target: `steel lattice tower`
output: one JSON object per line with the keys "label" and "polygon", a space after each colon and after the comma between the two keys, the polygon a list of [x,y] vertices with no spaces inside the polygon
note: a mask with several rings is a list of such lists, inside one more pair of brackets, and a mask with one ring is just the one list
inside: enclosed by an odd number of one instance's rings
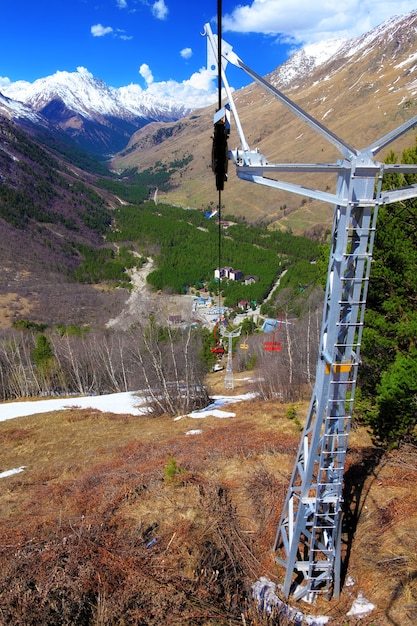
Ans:
{"label": "steel lattice tower", "polygon": [[228,338],[228,355],[227,359],[226,372],[224,382],[225,389],[226,388],[234,389],[233,360],[233,339],[239,336],[241,332],[241,328],[236,329],[236,330],[228,332],[224,332],[223,336]]}
{"label": "steel lattice tower", "polygon": [[[239,178],[334,204],[334,218],[315,385],[313,391],[274,545],[277,562],[285,568],[283,591],[286,598],[292,593],[295,600],[320,593],[339,596],[340,582],[343,474],[352,414],[373,246],[379,206],[417,197],[417,184],[394,190],[381,191],[384,173],[417,174],[417,165],[378,163],[374,158],[377,153],[417,124],[417,115],[363,150],[353,149],[243,63],[227,43],[223,41],[220,73],[241,141],[241,148],[229,153],[236,166],[236,171]],[[300,119],[339,150],[343,158],[336,163],[310,164],[269,164],[266,158],[256,150],[251,150],[246,142],[225,73],[228,61],[239,67],[278,99]],[[271,178],[267,175],[288,172],[334,173],[337,177],[336,190],[334,194]],[[217,39],[207,23],[204,30],[208,37],[208,67],[218,72],[216,52]]]}
{"label": "steel lattice tower", "polygon": [[300,584],[294,589],[294,598],[298,599],[307,593],[324,591],[328,594],[333,583],[335,596],[339,594],[340,568],[341,510],[344,466],[351,420],[365,308],[378,206],[374,197],[374,184],[377,177],[377,194],[380,194],[382,178],[380,167],[353,165],[346,174],[339,174],[339,187],[337,195],[345,201],[335,207],[332,242],[325,299],[315,386],[313,391],[306,423],[302,436],[274,547],[278,554],[277,561],[286,568],[283,593],[288,597],[292,586],[294,573]]}

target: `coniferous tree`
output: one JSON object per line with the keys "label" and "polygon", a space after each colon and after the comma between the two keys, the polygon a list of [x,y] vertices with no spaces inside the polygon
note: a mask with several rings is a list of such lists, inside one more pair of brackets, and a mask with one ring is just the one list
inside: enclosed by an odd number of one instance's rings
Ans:
{"label": "coniferous tree", "polygon": [[[358,409],[364,413],[365,419],[370,425],[375,439],[380,444],[391,446],[396,445],[404,438],[415,440],[417,436],[415,429],[417,425],[417,305],[417,199],[381,207],[378,219],[362,348],[363,363],[359,373],[360,389],[358,395]],[[402,176],[390,174],[385,181],[386,188],[396,188],[417,182],[415,175]],[[417,149],[404,150],[402,162],[417,163]],[[386,161],[395,162],[397,157],[391,152]]]}

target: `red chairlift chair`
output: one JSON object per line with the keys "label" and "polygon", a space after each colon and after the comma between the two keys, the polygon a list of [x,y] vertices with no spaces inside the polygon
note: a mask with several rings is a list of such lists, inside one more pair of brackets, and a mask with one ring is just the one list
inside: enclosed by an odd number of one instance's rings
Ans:
{"label": "red chairlift chair", "polygon": [[219,339],[217,335],[217,330],[218,322],[217,322],[214,327],[213,332],[214,338],[216,339],[216,343],[215,347],[211,348],[210,347],[210,351],[216,354],[224,354],[225,350]]}
{"label": "red chairlift chair", "polygon": [[280,330],[282,326],[282,314],[281,312],[279,324],[272,334],[272,340],[265,340],[263,345],[265,351],[273,352],[277,351],[281,351],[282,345],[281,347],[281,342],[276,339],[276,335]]}

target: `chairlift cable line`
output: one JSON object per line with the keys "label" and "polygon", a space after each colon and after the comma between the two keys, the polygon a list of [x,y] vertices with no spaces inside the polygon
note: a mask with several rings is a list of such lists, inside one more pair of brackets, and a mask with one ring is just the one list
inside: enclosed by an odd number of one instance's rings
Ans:
{"label": "chairlift cable line", "polygon": [[[218,110],[221,110],[222,106],[222,82],[221,73],[222,33],[222,0],[217,0],[217,17],[218,35],[217,40],[218,48],[217,52],[218,60]],[[218,262],[219,272],[218,295],[218,303],[219,313],[220,315],[221,299],[221,290],[220,286],[221,280],[221,268],[222,250],[221,241],[222,237],[221,228],[221,185],[218,185]]]}
{"label": "chairlift cable line", "polygon": [[[227,140],[230,132],[230,106],[228,103],[222,107],[222,84],[223,80],[222,69],[222,4],[221,0],[217,0],[217,20],[218,24],[217,47],[217,63],[218,89],[218,107],[214,116],[214,128],[212,150],[212,169],[215,174],[216,180],[216,187],[218,191],[218,249],[219,275],[221,268],[222,247],[221,234],[222,226],[221,222],[222,198],[222,191],[224,187],[224,183],[227,179],[228,160],[229,156]],[[220,288],[220,275],[219,278],[219,288],[218,292],[219,300],[219,310],[220,306],[221,291]],[[213,47],[215,49],[214,40]]]}
{"label": "chairlift cable line", "polygon": [[222,48],[221,44],[222,36],[222,0],[217,0],[217,11],[218,33],[217,41],[218,47],[217,51],[218,55],[218,110],[220,110],[222,106],[221,87],[222,89],[221,66],[221,56]]}

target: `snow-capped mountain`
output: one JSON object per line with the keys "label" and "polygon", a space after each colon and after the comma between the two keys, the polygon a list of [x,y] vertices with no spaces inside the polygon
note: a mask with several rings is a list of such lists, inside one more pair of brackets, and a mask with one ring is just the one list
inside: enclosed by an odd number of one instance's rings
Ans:
{"label": "snow-capped mountain", "polygon": [[45,125],[46,121],[30,107],[16,100],[7,97],[0,93],[0,114],[9,119],[23,119],[38,125]]}
{"label": "snow-capped mountain", "polygon": [[10,98],[27,104],[39,112],[53,100],[60,99],[68,109],[89,118],[93,118],[97,116],[119,116],[126,119],[140,117],[146,119],[154,117],[160,119],[172,120],[182,116],[188,112],[182,105],[178,106],[171,100],[155,100],[148,92],[144,92],[137,84],[119,88],[110,87],[102,80],[93,76],[86,68],[78,67],[76,72],[58,71],[51,76],[39,79],[31,83],[24,81],[18,81],[3,88],[3,93]]}
{"label": "snow-capped mountain", "polygon": [[139,85],[131,85],[117,89],[110,87],[103,81],[95,77],[85,68],[79,67],[76,72],[58,71],[51,76],[39,79],[31,83],[24,81],[18,81],[2,88],[2,92],[6,97],[24,105],[34,112],[39,114],[68,134],[83,147],[98,153],[112,153],[121,149],[126,145],[133,132],[152,121],[174,121],[188,114],[190,110],[181,105],[177,105],[172,98],[157,99],[141,89]]}
{"label": "snow-capped mountain", "polygon": [[[417,114],[417,10],[408,14],[390,19],[364,35],[353,39],[317,43],[301,50],[265,78],[312,117],[349,144],[359,149],[372,143]],[[120,172],[135,167],[146,169],[157,161],[168,164],[174,152],[192,156],[189,166],[183,170],[167,193],[159,193],[160,202],[197,207],[206,206],[207,198],[212,198],[214,182],[210,166],[211,148],[209,137],[212,126],[212,107],[169,126],[163,135],[159,126],[147,125],[134,134],[126,150],[117,154],[112,163],[115,170]],[[262,87],[253,83],[234,93],[234,100],[247,143],[264,154],[270,163],[296,163],[335,162],[341,157],[339,151],[296,116]],[[319,229],[325,221],[323,217],[325,209],[314,200],[307,211],[295,195],[289,192],[273,192],[262,185],[250,185],[237,178],[229,165],[227,188],[227,208],[230,213],[252,219],[280,222],[279,228],[285,227],[300,210],[299,225],[309,222]],[[315,188],[331,188],[335,181],[331,175],[325,181],[314,174],[303,175],[302,184]],[[399,151],[415,143],[411,130],[387,148]],[[237,125],[232,118],[229,145],[232,149],[240,145],[241,139],[237,131]],[[243,62],[256,71],[250,60],[250,52],[235,50]]]}
{"label": "snow-capped mountain", "polygon": [[307,45],[293,54],[290,59],[278,68],[270,77],[272,84],[276,87],[282,88],[292,85],[311,73],[314,69],[323,64],[339,50],[347,40],[339,38],[335,38],[312,44]]}
{"label": "snow-capped mountain", "polygon": [[333,71],[336,72],[354,56],[356,64],[361,57],[371,57],[375,49],[378,53],[378,58],[382,56],[388,63],[392,63],[396,57],[401,57],[405,48],[409,46],[417,29],[413,26],[417,17],[417,10],[405,15],[398,15],[392,17],[363,35],[352,39],[331,39],[307,45],[293,54],[289,60],[280,66],[269,75],[272,84],[277,88],[296,89],[309,78],[313,71],[322,66],[329,67],[333,66]]}

